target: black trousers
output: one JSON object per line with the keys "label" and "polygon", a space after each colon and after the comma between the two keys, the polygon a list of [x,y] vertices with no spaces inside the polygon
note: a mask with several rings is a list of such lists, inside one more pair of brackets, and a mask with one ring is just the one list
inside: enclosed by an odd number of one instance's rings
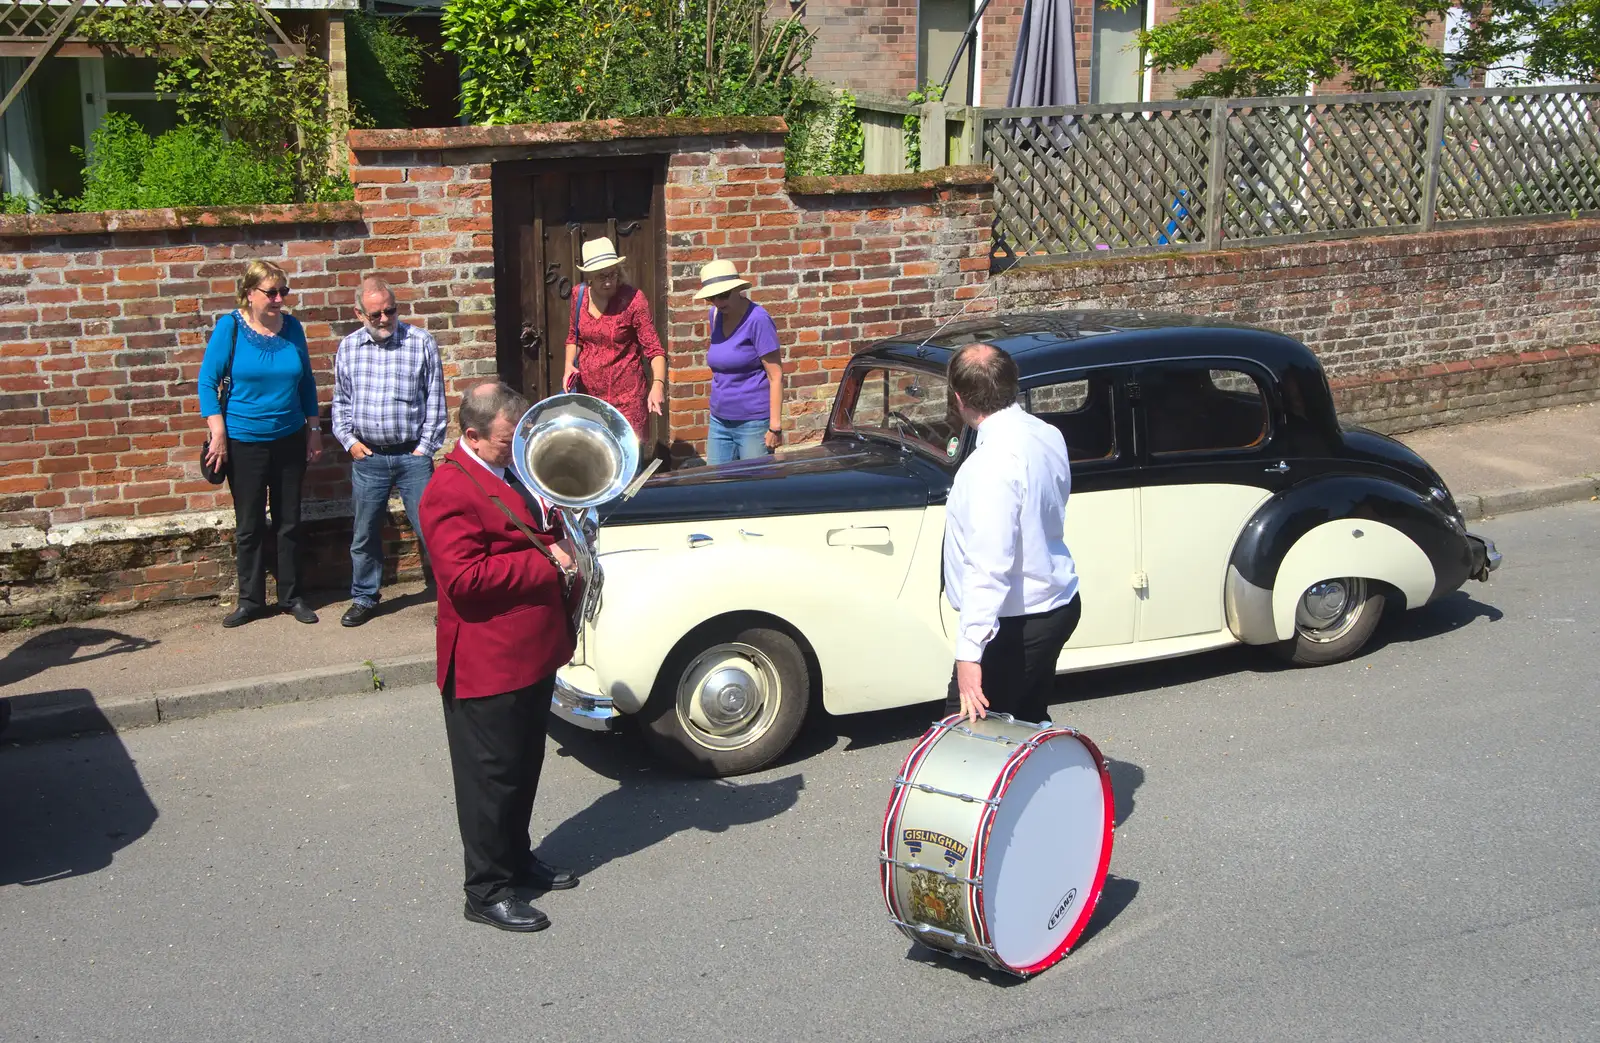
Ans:
{"label": "black trousers", "polygon": [[[1068,603],[1048,612],[999,619],[998,632],[985,648],[981,659],[982,687],[989,704],[989,712],[1008,713],[1023,721],[1037,723],[1047,718],[1054,688],[1055,666],[1062,649],[1081,620],[1082,598],[1079,594]],[[959,688],[953,669],[946,702],[946,715],[960,711]]]}
{"label": "black trousers", "polygon": [[471,901],[486,906],[513,896],[513,886],[522,881],[531,866],[530,821],[545,752],[546,729],[554,683],[553,676],[528,687],[495,696],[466,699],[455,699],[453,671],[442,693],[445,726],[451,760],[459,830],[464,850],[465,873],[464,890]]}
{"label": "black trousers", "polygon": [[[303,428],[291,435],[267,443],[228,439],[229,466],[228,482],[234,503],[236,522],[236,555],[240,607],[259,609],[265,605],[265,563],[261,552],[266,532],[276,535],[276,574],[278,603],[288,603],[301,595],[299,572],[302,485],[306,470],[307,435]],[[271,516],[269,524],[267,512],[270,498]]]}

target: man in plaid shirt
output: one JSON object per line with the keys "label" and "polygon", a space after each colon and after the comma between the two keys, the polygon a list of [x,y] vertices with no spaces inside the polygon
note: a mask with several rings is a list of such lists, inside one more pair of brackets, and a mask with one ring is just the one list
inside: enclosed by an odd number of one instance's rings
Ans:
{"label": "man in plaid shirt", "polygon": [[352,458],[352,492],[354,523],[352,543],[352,604],[340,620],[345,627],[361,626],[376,612],[383,569],[382,531],[391,492],[398,490],[413,531],[421,541],[418,511],[423,491],[433,471],[433,454],[442,446],[447,422],[441,362],[435,339],[423,329],[398,320],[395,297],[383,279],[368,276],[357,291],[357,314],[363,326],[341,340],[336,353],[332,432]]}

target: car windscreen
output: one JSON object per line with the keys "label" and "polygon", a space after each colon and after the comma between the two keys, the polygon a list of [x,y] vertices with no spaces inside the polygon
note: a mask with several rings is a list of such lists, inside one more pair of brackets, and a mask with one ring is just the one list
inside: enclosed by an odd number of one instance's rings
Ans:
{"label": "car windscreen", "polygon": [[953,460],[958,455],[963,426],[944,375],[888,365],[853,366],[845,375],[831,423],[832,430],[882,438],[905,444],[943,460]]}

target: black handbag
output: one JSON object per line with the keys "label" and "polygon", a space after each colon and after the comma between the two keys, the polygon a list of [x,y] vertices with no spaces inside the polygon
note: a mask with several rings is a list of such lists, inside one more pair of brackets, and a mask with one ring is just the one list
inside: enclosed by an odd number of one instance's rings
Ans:
{"label": "black handbag", "polygon": [[[240,318],[235,314],[229,350],[223,376],[218,380],[217,391],[219,406],[219,413],[226,424],[226,409],[228,400],[231,394],[231,367],[237,342]],[[210,484],[219,485],[226,480],[230,461],[225,460],[220,468],[213,468],[209,461],[210,438],[209,435],[201,447],[201,474]]]}

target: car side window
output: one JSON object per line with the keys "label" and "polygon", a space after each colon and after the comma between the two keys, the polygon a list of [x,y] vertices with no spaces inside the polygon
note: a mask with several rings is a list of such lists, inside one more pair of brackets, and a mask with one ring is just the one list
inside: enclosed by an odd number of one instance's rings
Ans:
{"label": "car side window", "polygon": [[1257,378],[1244,370],[1223,367],[1187,365],[1146,369],[1138,375],[1149,452],[1152,456],[1248,449],[1263,445],[1269,434],[1269,412],[1267,399]]}
{"label": "car side window", "polygon": [[1067,446],[1070,461],[1074,463],[1113,459],[1117,456],[1116,429],[1112,380],[1108,376],[1092,374],[1086,377],[1033,388],[1024,393],[1024,409],[1060,430]]}

